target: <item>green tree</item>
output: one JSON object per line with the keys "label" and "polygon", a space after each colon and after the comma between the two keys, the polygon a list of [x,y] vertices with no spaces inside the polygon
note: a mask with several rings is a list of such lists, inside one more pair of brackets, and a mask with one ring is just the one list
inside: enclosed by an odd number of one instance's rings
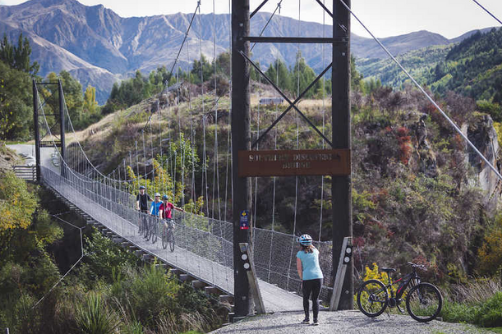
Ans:
{"label": "green tree", "polygon": [[83,111],[89,113],[93,113],[95,112],[98,105],[97,101],[96,100],[96,92],[95,88],[89,85],[86,89],[86,90],[84,94],[84,98]]}
{"label": "green tree", "polygon": [[24,139],[28,139],[33,128],[33,118],[31,80],[29,74],[13,69],[0,60],[0,138],[4,140]]}
{"label": "green tree", "polygon": [[205,82],[212,76],[214,70],[213,69],[213,65],[209,63],[204,55],[201,55],[201,56],[200,60],[194,60],[191,72],[192,75],[193,73],[194,83],[201,83],[201,74],[202,76],[202,81]]}
{"label": "green tree", "polygon": [[32,76],[35,76],[38,72],[39,68],[39,64],[37,62],[31,63],[30,57],[31,53],[31,47],[29,42],[27,38],[23,38],[22,32],[19,36],[17,47],[13,46],[8,40],[5,32],[2,42],[0,44],[0,60],[4,62],[13,68],[23,72],[28,73]]}
{"label": "green tree", "polygon": [[288,91],[292,91],[292,84],[290,74],[287,67],[284,62],[279,59],[277,59],[274,64],[267,69],[266,74],[274,83],[278,84],[278,87],[284,90]]}
{"label": "green tree", "polygon": [[364,91],[363,75],[359,72],[356,69],[356,61],[355,57],[351,54],[351,64],[350,62],[351,68],[351,89],[357,91]]}
{"label": "green tree", "polygon": [[[291,74],[293,85],[292,91],[296,94],[300,94],[316,79],[316,75],[312,68],[308,66],[300,51],[298,51],[295,64]],[[316,91],[318,91],[321,87],[320,80],[303,96],[307,97],[313,97]]]}
{"label": "green tree", "polygon": [[228,77],[230,77],[230,68],[231,64],[230,53],[226,52],[222,52],[216,59],[216,69],[217,73],[219,73],[223,74]]}

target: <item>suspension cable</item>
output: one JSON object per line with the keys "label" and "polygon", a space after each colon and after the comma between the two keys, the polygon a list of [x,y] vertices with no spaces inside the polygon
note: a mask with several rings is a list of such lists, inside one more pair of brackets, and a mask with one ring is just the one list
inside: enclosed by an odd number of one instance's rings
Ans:
{"label": "suspension cable", "polygon": [[485,11],[499,23],[502,25],[502,21],[500,20],[492,13],[486,8],[482,5],[476,0],[473,0],[473,2],[474,2]]}
{"label": "suspension cable", "polygon": [[198,10],[200,16],[200,8],[201,2],[200,0],[197,2],[197,6],[193,14],[189,25],[184,37],[183,41],[179,50],[178,51],[177,58],[176,56],[175,61],[173,64],[170,71],[170,76],[172,76],[173,71],[176,64],[181,53],[183,47],[188,37],[189,32],[191,28],[195,17],[197,13]]}
{"label": "suspension cable", "polygon": [[[323,213],[324,191],[324,176],[321,176],[321,192],[320,207],[319,230],[319,234],[318,241],[321,242],[322,231]],[[323,77],[322,84],[322,134],[325,135],[325,110],[326,112],[325,103],[325,80]],[[322,56],[322,67],[325,68],[325,53],[324,55],[325,47],[324,49],[324,42],[321,46],[322,52],[321,50]],[[323,10],[323,39],[325,36],[325,15],[327,11]],[[325,149],[325,141],[322,141],[322,148]],[[323,5],[325,5],[325,0],[323,0]]]}
{"label": "suspension cable", "polygon": [[[280,0],[277,5],[274,11],[269,18],[265,25],[262,29],[259,35],[259,36],[263,36],[262,35],[273,18],[278,10],[279,10],[280,13],[281,5],[281,4],[283,0]],[[256,41],[251,48],[250,51],[251,53],[256,45],[257,45]]]}
{"label": "suspension cable", "polygon": [[[297,216],[298,202],[298,188],[299,178],[297,174],[295,177],[295,193],[294,210],[293,231],[293,235],[297,234],[296,233]],[[297,58],[296,62],[297,76],[297,98],[300,94],[300,43],[298,43],[297,48]],[[289,288],[290,273],[291,269],[295,239],[292,238],[291,250],[289,268],[288,267],[287,287]],[[299,116],[297,112],[296,117],[296,149],[299,150]],[[298,0],[298,36],[300,36],[301,28],[301,0]]]}

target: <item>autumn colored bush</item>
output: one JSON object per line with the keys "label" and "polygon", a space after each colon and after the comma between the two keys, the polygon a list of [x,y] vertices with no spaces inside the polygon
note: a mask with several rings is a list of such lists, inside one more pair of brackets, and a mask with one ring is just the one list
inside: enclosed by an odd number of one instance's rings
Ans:
{"label": "autumn colored bush", "polygon": [[495,274],[498,269],[499,271],[502,267],[502,215],[500,215],[495,218],[493,223],[486,231],[483,244],[478,253],[480,262],[479,267],[481,273],[486,274]]}
{"label": "autumn colored bush", "polygon": [[25,229],[28,228],[31,223],[31,218],[36,209],[37,201],[35,195],[29,192],[25,181],[17,178],[14,173],[9,171],[0,177],[0,235],[4,234],[9,230],[17,228]]}
{"label": "autumn colored bush", "polygon": [[406,127],[401,127],[397,129],[397,137],[400,150],[400,160],[404,165],[408,165],[411,155],[411,153],[413,148],[411,140],[411,136],[409,135],[409,131]]}

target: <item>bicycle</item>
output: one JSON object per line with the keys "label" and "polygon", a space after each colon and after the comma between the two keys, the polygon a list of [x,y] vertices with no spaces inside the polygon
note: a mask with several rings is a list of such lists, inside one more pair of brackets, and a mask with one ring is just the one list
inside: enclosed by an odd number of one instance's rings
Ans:
{"label": "bicycle", "polygon": [[157,236],[159,229],[159,224],[157,218],[158,217],[152,216],[152,220],[150,223],[150,227],[148,230],[148,237],[145,239],[149,241],[151,240],[153,244],[157,242]]}
{"label": "bicycle", "polygon": [[138,234],[141,235],[139,236],[144,235],[145,231],[147,228],[147,219],[148,219],[146,215],[147,211],[143,210],[138,210],[139,219],[138,226],[139,224]]}
{"label": "bicycle", "polygon": [[[427,270],[425,266],[409,262],[413,271],[393,283],[401,282],[398,287],[394,297],[394,291],[390,273],[397,271],[393,268],[382,268],[381,270],[387,273],[388,277],[388,284],[386,285],[379,280],[374,279],[364,282],[357,295],[357,303],[359,308],[362,313],[369,317],[375,317],[381,315],[387,307],[391,308],[396,307],[401,313],[405,312],[399,307],[404,298],[406,302],[406,308],[410,316],[417,321],[422,322],[429,322],[436,318],[440,313],[442,306],[442,297],[438,288],[431,283],[421,282],[420,278],[415,269]],[[410,286],[412,287],[407,291]]]}
{"label": "bicycle", "polygon": [[172,253],[173,252],[175,247],[174,229],[174,225],[172,221],[172,219],[166,219],[164,225],[163,224],[162,239],[162,246],[165,250],[169,244],[169,246]]}

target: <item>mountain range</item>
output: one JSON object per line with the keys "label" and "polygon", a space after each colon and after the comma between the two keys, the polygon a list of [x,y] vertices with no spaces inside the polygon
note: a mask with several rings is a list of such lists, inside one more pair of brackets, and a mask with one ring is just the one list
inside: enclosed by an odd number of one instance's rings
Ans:
{"label": "mountain range", "polygon": [[[32,59],[41,65],[39,74],[44,76],[50,72],[68,71],[81,82],[84,89],[88,85],[95,86],[97,99],[100,104],[105,103],[114,82],[131,76],[137,70],[147,73],[163,65],[172,66],[189,25],[192,14],[178,14],[123,18],[101,5],[87,7],[75,0],[32,0],[15,6],[0,6],[0,33],[6,33],[11,40],[16,41],[20,32],[30,40],[32,51]],[[208,60],[230,48],[230,16],[226,14],[201,14],[196,17],[179,60],[179,65],[185,67],[202,53]],[[395,55],[434,45],[446,45],[460,41],[475,32],[470,32],[452,40],[428,31],[419,31],[408,34],[382,39],[383,44]],[[312,37],[331,36],[333,27],[311,22],[300,22],[292,18],[276,15],[265,30],[263,36],[291,36]],[[253,50],[253,59],[258,61],[265,68],[278,57],[289,65],[293,64],[298,50],[295,44],[258,44]],[[374,40],[351,34],[351,52],[358,58],[383,58],[387,56]],[[331,49],[328,45],[323,50],[320,44],[301,45],[301,53],[311,67],[318,73],[331,57]],[[251,35],[258,35],[269,19],[270,13],[259,13],[251,20]]]}

